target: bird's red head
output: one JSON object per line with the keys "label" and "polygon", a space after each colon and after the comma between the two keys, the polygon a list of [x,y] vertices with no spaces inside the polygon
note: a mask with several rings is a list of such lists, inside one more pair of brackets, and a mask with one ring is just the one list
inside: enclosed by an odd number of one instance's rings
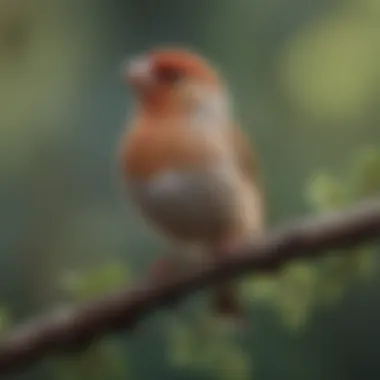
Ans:
{"label": "bird's red head", "polygon": [[190,80],[202,82],[211,85],[216,85],[219,80],[214,68],[205,60],[197,54],[187,50],[179,49],[161,48],[163,49],[153,49],[142,55],[131,60],[128,64],[126,70],[126,81],[134,87],[149,86],[172,86],[182,80]]}
{"label": "bird's red head", "polygon": [[172,48],[162,48],[160,49],[153,49],[144,54],[129,61],[124,72],[126,83],[131,86],[140,102],[145,103],[163,103],[175,98],[177,102],[189,100],[189,94],[195,87],[213,90],[217,89],[222,85],[219,76],[214,68],[204,59],[197,54],[187,50]]}

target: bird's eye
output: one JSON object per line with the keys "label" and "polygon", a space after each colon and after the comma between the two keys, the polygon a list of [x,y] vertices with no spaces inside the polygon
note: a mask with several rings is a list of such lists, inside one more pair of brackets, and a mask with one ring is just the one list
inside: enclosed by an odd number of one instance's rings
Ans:
{"label": "bird's eye", "polygon": [[182,77],[182,73],[180,69],[169,67],[162,67],[158,69],[158,77],[162,82],[170,84],[174,84],[176,82]]}

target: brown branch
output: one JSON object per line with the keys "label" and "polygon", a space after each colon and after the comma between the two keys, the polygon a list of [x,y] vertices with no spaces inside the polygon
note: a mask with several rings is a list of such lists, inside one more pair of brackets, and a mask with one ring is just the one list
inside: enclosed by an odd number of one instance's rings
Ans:
{"label": "brown branch", "polygon": [[158,284],[146,283],[132,290],[125,290],[87,304],[54,313],[16,328],[0,340],[0,374],[10,373],[45,356],[55,353],[79,350],[105,334],[114,331],[132,327],[145,316],[160,308],[184,297],[211,284],[245,274],[250,271],[263,271],[276,269],[295,258],[311,258],[331,249],[340,249],[375,240],[380,236],[380,202],[368,202],[346,211],[335,213],[312,219],[304,219],[274,232],[254,245],[232,255],[216,266],[203,266],[178,278]]}

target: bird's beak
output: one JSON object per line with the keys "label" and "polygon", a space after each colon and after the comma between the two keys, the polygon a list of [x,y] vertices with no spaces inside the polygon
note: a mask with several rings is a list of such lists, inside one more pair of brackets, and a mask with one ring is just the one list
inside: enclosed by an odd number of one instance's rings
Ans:
{"label": "bird's beak", "polygon": [[141,56],[143,57],[138,57],[134,58],[127,63],[125,71],[125,78],[127,82],[135,87],[145,88],[149,87],[153,84],[155,79],[153,73],[153,69],[151,61],[147,57]]}

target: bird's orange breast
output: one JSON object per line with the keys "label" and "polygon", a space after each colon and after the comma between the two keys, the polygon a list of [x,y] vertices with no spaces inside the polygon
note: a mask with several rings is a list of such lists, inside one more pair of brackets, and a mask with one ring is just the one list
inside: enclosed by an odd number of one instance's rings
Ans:
{"label": "bird's orange breast", "polygon": [[184,125],[179,121],[166,122],[161,124],[153,124],[145,121],[134,126],[130,132],[126,134],[121,147],[121,162],[123,170],[126,176],[133,179],[147,179],[167,169],[174,169],[187,171],[206,168],[211,164],[218,154],[217,144],[205,139],[198,135],[190,132],[187,125]]}

